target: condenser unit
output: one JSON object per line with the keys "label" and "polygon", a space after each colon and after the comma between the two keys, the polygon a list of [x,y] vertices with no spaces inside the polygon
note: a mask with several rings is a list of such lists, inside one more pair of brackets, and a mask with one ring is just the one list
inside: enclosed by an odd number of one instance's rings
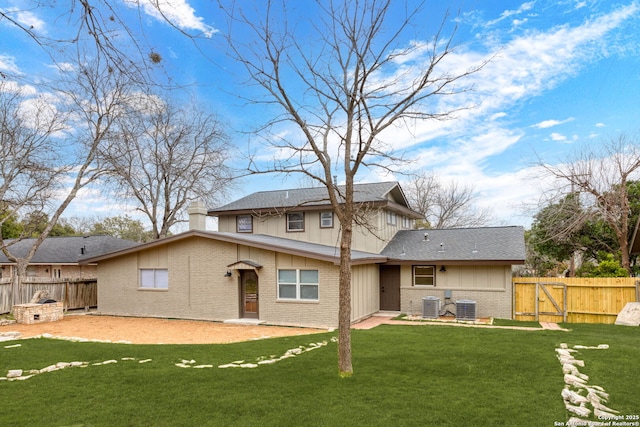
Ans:
{"label": "condenser unit", "polygon": [[456,300],[456,320],[463,320],[476,321],[476,301],[470,300]]}
{"label": "condenser unit", "polygon": [[423,307],[422,318],[428,318],[437,319],[439,316],[440,305],[440,301],[438,297],[430,296],[426,296],[428,297],[423,297]]}

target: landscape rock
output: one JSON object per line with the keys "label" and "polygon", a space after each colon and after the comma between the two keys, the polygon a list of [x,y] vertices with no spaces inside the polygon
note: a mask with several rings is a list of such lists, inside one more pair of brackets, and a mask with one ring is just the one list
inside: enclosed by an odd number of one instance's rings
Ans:
{"label": "landscape rock", "polygon": [[46,290],[38,290],[33,296],[30,301],[30,304],[35,304],[39,302],[40,300],[45,299],[50,299],[51,297],[48,291]]}
{"label": "landscape rock", "polygon": [[640,326],[640,302],[628,302],[622,310],[618,315],[615,322],[616,325],[635,326]]}
{"label": "landscape rock", "polygon": [[21,332],[8,331],[0,333],[0,342],[4,341],[8,341],[20,339],[21,337]]}
{"label": "landscape rock", "polygon": [[6,377],[9,378],[14,378],[21,377],[23,373],[23,370],[17,369],[19,370],[9,370]]}

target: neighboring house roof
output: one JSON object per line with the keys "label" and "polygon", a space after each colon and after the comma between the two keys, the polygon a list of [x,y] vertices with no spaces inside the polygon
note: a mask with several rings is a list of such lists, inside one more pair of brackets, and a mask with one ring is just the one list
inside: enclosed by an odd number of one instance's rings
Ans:
{"label": "neighboring house roof", "polygon": [[[208,211],[208,215],[216,216],[220,214],[250,213],[260,211],[267,211],[274,212],[296,208],[319,209],[330,204],[327,189],[323,187],[310,188],[264,191],[254,193],[223,206]],[[411,210],[408,202],[398,182],[382,182],[376,183],[354,184],[354,203],[374,203],[394,209],[414,218],[421,218],[421,215]],[[337,186],[340,192],[344,192],[344,186]],[[390,194],[396,202],[389,201]]]}
{"label": "neighboring house roof", "polygon": [[[96,256],[137,245],[135,242],[106,235],[95,235],[91,236],[78,236],[50,237],[45,239],[40,246],[31,260],[30,264],[74,264],[78,263],[83,259]],[[31,248],[35,240],[30,238],[21,240],[10,246],[9,249],[10,253],[18,257],[24,257]],[[12,264],[2,252],[0,252],[0,264]],[[4,241],[9,244],[12,241]]]}
{"label": "neighboring house roof", "polygon": [[[198,237],[238,244],[315,259],[327,261],[339,264],[340,260],[339,248],[336,247],[266,235],[256,234],[243,234],[222,232],[192,230],[186,232],[118,251],[85,259],[82,263],[92,263],[132,253],[168,243],[193,237]],[[369,263],[386,262],[386,257],[373,253],[352,250],[352,261],[354,265]]]}
{"label": "neighboring house roof", "polygon": [[400,230],[380,253],[389,258],[389,261],[412,261],[446,263],[465,262],[498,262],[516,264],[524,263],[525,259],[524,228],[518,226],[498,227],[447,229]]}

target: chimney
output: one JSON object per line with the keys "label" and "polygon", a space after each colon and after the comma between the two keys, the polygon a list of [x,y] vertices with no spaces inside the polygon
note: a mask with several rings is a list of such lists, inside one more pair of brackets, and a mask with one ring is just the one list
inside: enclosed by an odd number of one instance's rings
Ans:
{"label": "chimney", "polygon": [[202,200],[197,200],[192,202],[188,209],[189,217],[189,230],[197,230],[206,231],[206,224],[207,210]]}

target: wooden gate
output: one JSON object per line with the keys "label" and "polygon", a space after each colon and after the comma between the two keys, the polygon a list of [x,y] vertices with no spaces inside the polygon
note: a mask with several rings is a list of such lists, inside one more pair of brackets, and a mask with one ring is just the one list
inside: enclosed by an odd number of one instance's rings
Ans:
{"label": "wooden gate", "polygon": [[565,283],[557,282],[540,282],[530,283],[514,281],[514,309],[515,319],[520,320],[533,320],[537,321],[558,323],[567,321],[567,287]]}

